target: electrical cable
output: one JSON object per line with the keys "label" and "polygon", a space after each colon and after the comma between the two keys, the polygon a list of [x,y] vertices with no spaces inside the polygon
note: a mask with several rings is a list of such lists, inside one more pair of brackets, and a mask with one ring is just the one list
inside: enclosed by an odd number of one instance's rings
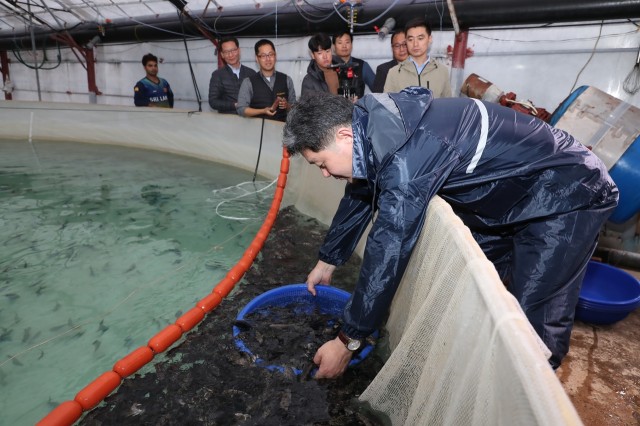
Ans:
{"label": "electrical cable", "polygon": [[262,117],[261,130],[259,149],[254,174],[251,182],[255,182],[256,177],[260,160],[263,141],[265,119],[266,118]]}
{"label": "electrical cable", "polygon": [[58,63],[54,66],[48,67],[44,67],[44,63],[47,61],[46,50],[46,44],[47,40],[45,37],[42,49],[43,55],[42,62],[38,65],[30,65],[22,58],[19,47],[14,39],[14,43],[19,50],[10,49],[18,61],[20,63],[26,67],[30,69],[52,70],[58,68],[61,64],[61,51],[59,43],[56,40],[56,44],[58,52],[57,57]]}
{"label": "electrical cable", "polygon": [[601,23],[598,37],[597,38],[593,48],[590,56],[586,62],[580,70],[576,76],[575,80],[572,87],[569,92],[569,94],[573,93],[573,91],[577,83],[580,76],[590,62],[594,55],[595,54],[598,43],[600,40],[604,24],[604,19]]}
{"label": "electrical cable", "polygon": [[[370,25],[382,17],[392,9],[399,1],[400,0],[394,0],[392,4],[387,7],[387,9],[386,9],[377,16],[369,21],[362,23],[353,23],[354,28],[355,27],[362,27]],[[350,21],[345,18],[339,13],[339,9],[334,4],[334,8],[337,13],[338,11],[338,16],[345,22],[350,25],[352,24]],[[346,5],[346,3],[343,4]]]}
{"label": "electrical cable", "polygon": [[191,61],[185,33],[184,32],[184,25],[183,14],[181,11],[177,11],[179,17],[183,34],[183,41],[187,57],[190,72],[195,92],[198,105],[198,112],[202,112],[202,98],[197,84],[197,80],[193,69]]}

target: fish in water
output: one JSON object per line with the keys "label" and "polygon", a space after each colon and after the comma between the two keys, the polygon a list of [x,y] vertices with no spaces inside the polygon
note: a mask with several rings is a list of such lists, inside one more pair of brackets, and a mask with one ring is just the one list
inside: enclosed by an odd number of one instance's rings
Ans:
{"label": "fish in water", "polygon": [[31,329],[32,328],[28,327],[24,330],[22,341],[22,343],[26,343],[29,339],[31,334]]}
{"label": "fish in water", "polygon": [[70,318],[66,324],[63,324],[50,328],[50,331],[55,332],[59,331],[64,328],[67,327],[70,329],[74,327],[74,325],[71,319]]}
{"label": "fish in water", "polygon": [[94,347],[94,352],[96,352],[99,348],[101,344],[101,341],[97,340],[93,340],[95,341],[92,343]]}
{"label": "fish in water", "polygon": [[2,327],[0,327],[1,330],[2,328],[2,332],[0,334],[0,342],[5,341],[10,341],[11,339],[11,334],[13,333],[13,329],[9,329]]}
{"label": "fish in water", "polygon": [[130,349],[130,348],[133,344],[133,338],[132,340],[131,336],[127,336],[124,341],[124,344],[125,348]]}
{"label": "fish in water", "polygon": [[16,300],[20,297],[18,294],[14,293],[9,293],[4,296],[8,298],[10,302],[14,302]]}
{"label": "fish in water", "polygon": [[104,325],[104,320],[101,320],[99,324],[98,331],[102,333],[106,332],[109,328],[109,327]]}

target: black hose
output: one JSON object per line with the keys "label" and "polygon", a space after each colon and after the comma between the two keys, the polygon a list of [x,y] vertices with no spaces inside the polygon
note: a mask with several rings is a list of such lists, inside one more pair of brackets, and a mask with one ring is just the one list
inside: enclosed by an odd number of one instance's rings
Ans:
{"label": "black hose", "polygon": [[257,173],[260,160],[263,141],[264,128],[265,118],[262,118],[261,132],[260,139],[259,149],[257,159],[256,165],[252,181],[253,182],[255,183],[255,181]]}

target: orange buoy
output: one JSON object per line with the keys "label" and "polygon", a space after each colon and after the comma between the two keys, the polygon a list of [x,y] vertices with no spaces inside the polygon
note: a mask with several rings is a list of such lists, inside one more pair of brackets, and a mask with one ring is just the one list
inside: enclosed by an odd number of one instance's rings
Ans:
{"label": "orange buoy", "polygon": [[56,426],[71,425],[77,421],[80,417],[82,415],[83,409],[79,402],[75,400],[70,401],[66,401],[60,404],[37,423],[36,426]]}
{"label": "orange buoy", "polygon": [[162,330],[149,340],[148,345],[156,354],[163,352],[165,350],[178,340],[182,335],[182,331],[180,327],[174,324],[171,324]]}
{"label": "orange buoy", "polygon": [[287,179],[287,175],[285,174],[280,174],[278,178],[277,185],[278,188],[285,188],[286,186]]}
{"label": "orange buoy", "polygon": [[202,309],[198,307],[194,307],[178,318],[175,323],[177,325],[181,328],[184,333],[190,330],[200,322],[205,317],[205,313]]}
{"label": "orange buoy", "polygon": [[117,373],[123,378],[125,378],[139,370],[143,366],[152,360],[154,356],[154,352],[149,346],[143,346],[133,351],[129,354],[115,363],[113,369]]}
{"label": "orange buoy", "polygon": [[252,266],[253,260],[250,256],[247,256],[243,255],[240,259],[237,264],[237,266],[239,266],[246,270],[247,270]]}
{"label": "orange buoy", "polygon": [[120,385],[122,379],[120,375],[113,371],[107,371],[93,381],[79,392],[74,398],[82,407],[84,411],[88,411],[94,407],[110,394],[114,390]]}
{"label": "orange buoy", "polygon": [[234,281],[234,285],[240,280],[247,270],[248,269],[238,265],[236,265],[230,269],[226,276],[230,279]]}
{"label": "orange buoy", "polygon": [[196,303],[196,306],[202,309],[204,313],[208,313],[217,307],[222,301],[222,297],[218,293],[212,292],[207,296]]}

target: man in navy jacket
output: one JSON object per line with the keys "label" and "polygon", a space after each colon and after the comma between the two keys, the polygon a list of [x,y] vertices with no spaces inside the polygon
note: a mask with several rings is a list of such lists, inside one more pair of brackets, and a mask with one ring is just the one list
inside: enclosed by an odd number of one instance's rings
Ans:
{"label": "man in navy jacket", "polygon": [[315,284],[328,284],[336,267],[346,262],[376,211],[377,216],[368,235],[360,275],[353,294],[344,310],[342,328],[338,337],[324,344],[313,359],[319,365],[318,378],[336,377],[342,373],[362,340],[380,326],[387,312],[422,228],[429,200],[437,194],[447,201],[467,226],[511,293],[516,297],[534,328],[551,351],[550,364],[556,369],[567,352],[580,286],[601,227],[617,204],[618,190],[601,161],[570,135],[535,118],[498,105],[467,98],[434,99],[428,89],[412,87],[397,93],[367,95],[355,105],[340,97],[319,93],[296,104],[289,113],[284,131],[284,144],[291,155],[301,153],[309,163],[317,165],[325,176],[348,180],[346,190],[320,251],[318,263],[306,279],[309,291],[315,295]]}

